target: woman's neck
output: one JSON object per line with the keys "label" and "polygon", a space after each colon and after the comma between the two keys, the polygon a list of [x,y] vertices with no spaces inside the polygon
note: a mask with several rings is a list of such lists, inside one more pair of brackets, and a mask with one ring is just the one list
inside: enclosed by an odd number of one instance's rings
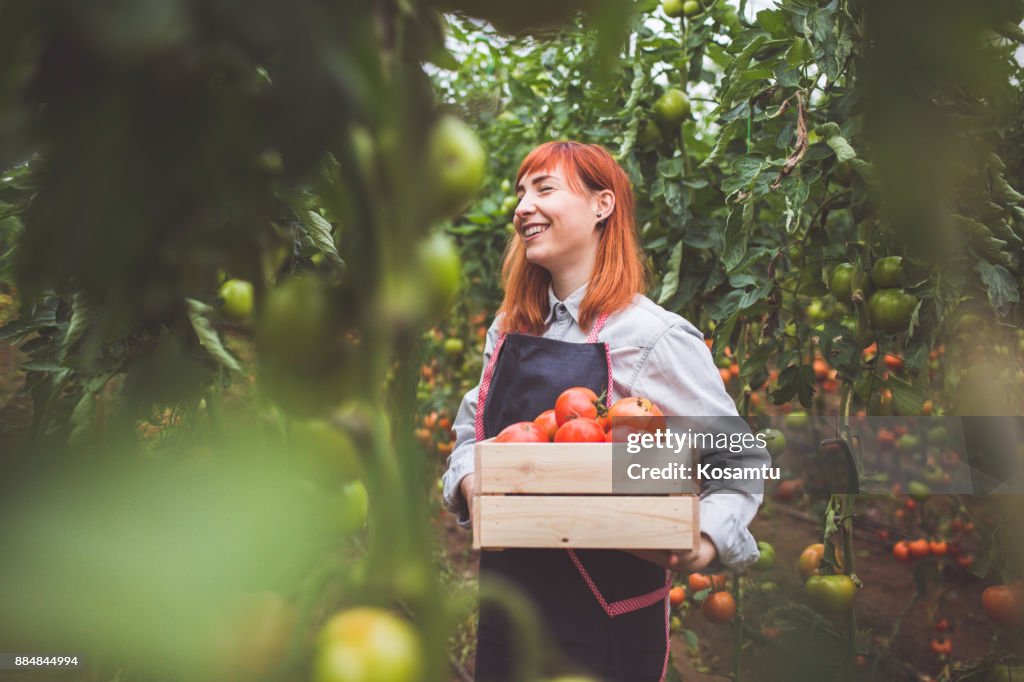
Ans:
{"label": "woman's neck", "polygon": [[555,295],[558,299],[563,301],[574,292],[586,283],[589,279],[586,275],[573,277],[564,276],[558,277],[552,275],[552,287]]}

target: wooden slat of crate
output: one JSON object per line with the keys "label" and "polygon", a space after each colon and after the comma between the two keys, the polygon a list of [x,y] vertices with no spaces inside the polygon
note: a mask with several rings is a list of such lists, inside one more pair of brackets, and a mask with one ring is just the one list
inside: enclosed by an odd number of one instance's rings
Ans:
{"label": "wooden slat of crate", "polygon": [[483,494],[612,494],[612,443],[570,443],[556,444],[498,443],[488,440],[476,444],[476,466],[478,490]]}
{"label": "wooden slat of crate", "polygon": [[699,542],[698,501],[694,495],[656,496],[629,496],[477,495],[474,501],[474,546],[479,549],[520,547],[551,548],[654,549],[692,549]]}

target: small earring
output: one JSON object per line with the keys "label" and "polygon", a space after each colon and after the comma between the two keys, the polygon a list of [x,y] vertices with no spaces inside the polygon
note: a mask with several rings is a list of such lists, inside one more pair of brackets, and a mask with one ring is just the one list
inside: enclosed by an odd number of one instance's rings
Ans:
{"label": "small earring", "polygon": [[602,213],[601,212],[597,212],[596,215],[596,217],[600,218],[602,215]]}

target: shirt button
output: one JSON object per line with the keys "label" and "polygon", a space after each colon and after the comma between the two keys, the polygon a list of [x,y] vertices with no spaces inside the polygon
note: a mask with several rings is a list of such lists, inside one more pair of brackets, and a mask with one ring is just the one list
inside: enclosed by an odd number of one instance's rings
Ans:
{"label": "shirt button", "polygon": [[567,309],[565,305],[561,303],[556,305],[556,314],[561,318],[565,316],[567,312]]}

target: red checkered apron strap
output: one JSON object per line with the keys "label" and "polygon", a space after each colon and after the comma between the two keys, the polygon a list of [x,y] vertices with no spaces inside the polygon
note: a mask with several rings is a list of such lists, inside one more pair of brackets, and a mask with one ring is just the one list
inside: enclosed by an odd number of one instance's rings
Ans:
{"label": "red checkered apron strap", "polygon": [[[608,313],[602,313],[595,322],[585,342],[588,343],[596,343],[599,335],[608,317]],[[612,404],[612,377],[610,351],[606,343],[605,346],[605,351],[607,366],[608,385],[606,392],[606,406],[610,407]]]}
{"label": "red checkered apron strap", "polygon": [[475,413],[475,437],[478,442],[484,440],[485,436],[483,419],[487,396],[497,360],[502,346],[506,337],[506,333],[501,333],[498,337],[494,350],[484,372],[478,393],[478,398]]}

